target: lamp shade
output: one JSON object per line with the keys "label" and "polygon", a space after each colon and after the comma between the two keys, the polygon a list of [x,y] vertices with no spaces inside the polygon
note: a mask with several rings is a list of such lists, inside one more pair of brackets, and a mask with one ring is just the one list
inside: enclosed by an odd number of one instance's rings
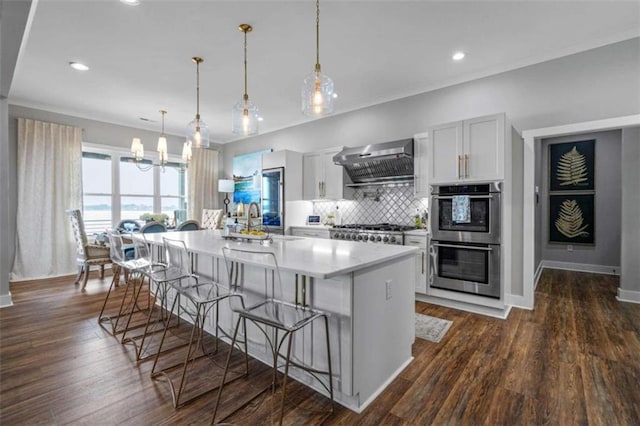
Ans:
{"label": "lamp shade", "polygon": [[232,133],[245,136],[254,135],[258,133],[259,123],[258,118],[259,116],[258,109],[248,98],[239,100],[233,108],[232,113]]}
{"label": "lamp shade", "polygon": [[228,193],[233,193],[234,191],[234,182],[233,180],[223,179],[219,179],[218,182],[218,190],[219,192]]}

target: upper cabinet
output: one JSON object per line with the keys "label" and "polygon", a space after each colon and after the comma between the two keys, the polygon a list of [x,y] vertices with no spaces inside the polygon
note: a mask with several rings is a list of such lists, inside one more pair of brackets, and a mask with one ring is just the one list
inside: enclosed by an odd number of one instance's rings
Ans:
{"label": "upper cabinet", "polygon": [[431,127],[426,134],[428,185],[457,183],[465,181],[495,181],[504,179],[505,119],[505,114],[498,114],[439,125]]}
{"label": "upper cabinet", "polygon": [[303,155],[303,198],[306,200],[317,200],[321,199],[336,200],[343,198],[343,167],[334,164],[333,157],[342,150],[342,147],[337,147],[311,153],[307,153]]}
{"label": "upper cabinet", "polygon": [[414,134],[414,194],[415,198],[424,198],[430,196],[429,189],[428,162],[428,146],[427,144],[429,133]]}

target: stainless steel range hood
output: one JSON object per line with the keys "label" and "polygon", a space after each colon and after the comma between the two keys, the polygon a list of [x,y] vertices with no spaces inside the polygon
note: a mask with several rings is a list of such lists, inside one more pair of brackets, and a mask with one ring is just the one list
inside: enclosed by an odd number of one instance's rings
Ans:
{"label": "stainless steel range hood", "polygon": [[359,186],[393,184],[406,184],[413,183],[414,175],[413,144],[413,139],[405,139],[395,141],[345,149],[333,157],[334,164],[342,165],[353,183],[345,186]]}

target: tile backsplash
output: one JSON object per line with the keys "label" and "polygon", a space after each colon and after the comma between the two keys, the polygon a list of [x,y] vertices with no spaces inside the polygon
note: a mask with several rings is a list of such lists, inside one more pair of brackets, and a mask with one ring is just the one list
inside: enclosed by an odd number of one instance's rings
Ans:
{"label": "tile backsplash", "polygon": [[398,187],[360,188],[355,190],[353,200],[327,201],[317,201],[313,203],[313,213],[320,216],[323,223],[327,214],[335,213],[337,204],[341,213],[343,224],[362,223],[366,224],[381,223],[391,223],[405,225],[415,225],[414,219],[417,209],[421,213],[428,210],[428,198],[414,198],[414,186],[402,186]]}

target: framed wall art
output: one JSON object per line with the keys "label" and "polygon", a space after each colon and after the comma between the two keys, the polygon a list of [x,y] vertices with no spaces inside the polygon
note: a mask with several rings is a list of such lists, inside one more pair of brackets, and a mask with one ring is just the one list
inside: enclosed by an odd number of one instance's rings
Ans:
{"label": "framed wall art", "polygon": [[595,194],[561,194],[557,195],[550,195],[549,200],[549,243],[574,244],[584,244],[593,245],[595,242],[595,204],[594,202]]}
{"label": "framed wall art", "polygon": [[549,158],[550,162],[549,173],[549,190],[551,193],[561,191],[593,191],[595,188],[595,140],[587,140],[574,142],[553,144],[549,145]]}
{"label": "framed wall art", "polygon": [[271,152],[270,148],[269,150],[260,151],[238,156],[234,156],[233,161],[233,172],[234,186],[233,201],[236,205],[241,202],[244,204],[248,204],[252,202],[260,203],[261,193],[261,187],[262,155]]}

